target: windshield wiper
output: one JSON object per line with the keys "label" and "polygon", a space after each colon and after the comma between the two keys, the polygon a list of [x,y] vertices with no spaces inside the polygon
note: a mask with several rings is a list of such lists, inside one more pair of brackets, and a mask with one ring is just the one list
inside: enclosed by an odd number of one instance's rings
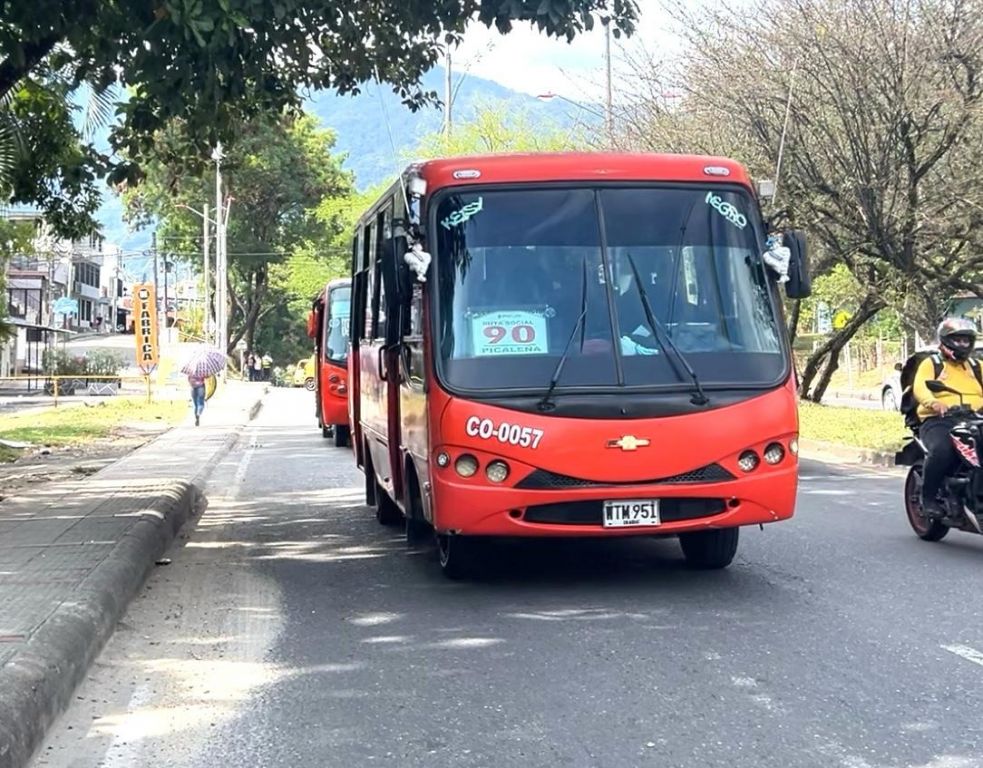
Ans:
{"label": "windshield wiper", "polygon": [[[672,351],[692,381],[696,391],[691,398],[691,402],[695,405],[707,405],[709,401],[694,370],[684,355],[672,339],[668,332],[654,314],[645,291],[642,286],[640,275],[630,252],[627,256],[634,277],[634,281],[643,309],[646,320],[650,330],[665,352]],[[673,367],[680,379],[684,379],[674,363]]]}
{"label": "windshield wiper", "polygon": [[[570,347],[579,330],[584,326],[588,306],[587,299],[587,267],[585,257],[582,263],[582,292],[580,313],[552,375],[547,391],[537,406],[540,411],[548,411],[555,407],[551,400],[552,395],[557,385],[569,353]],[[584,343],[584,333],[582,330],[580,347],[582,352]]]}

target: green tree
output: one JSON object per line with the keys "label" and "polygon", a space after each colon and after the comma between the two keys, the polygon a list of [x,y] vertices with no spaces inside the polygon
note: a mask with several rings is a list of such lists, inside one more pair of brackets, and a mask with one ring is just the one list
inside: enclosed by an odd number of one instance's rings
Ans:
{"label": "green tree", "polygon": [[424,137],[411,154],[406,155],[408,160],[424,158],[515,152],[542,152],[586,149],[590,146],[587,138],[581,128],[565,129],[555,124],[545,123],[525,110],[516,110],[515,106],[504,101],[490,101],[479,106],[473,119],[455,126],[449,138],[442,132],[434,132]]}
{"label": "green tree", "polygon": [[94,214],[100,204],[99,179],[108,169],[108,159],[97,151],[89,141],[94,130],[105,116],[98,105],[105,104],[102,96],[91,93],[78,105],[72,100],[79,97],[78,90],[55,72],[23,79],[16,88],[0,99],[0,202],[26,203],[44,209],[47,226],[58,235],[70,238],[81,238],[96,229]]}
{"label": "green tree", "polygon": [[[240,125],[238,141],[223,162],[223,177],[233,200],[227,236],[229,263],[229,291],[232,302],[229,340],[230,350],[243,338],[252,349],[258,324],[279,306],[280,296],[271,279],[271,269],[311,242],[327,244],[338,234],[342,223],[318,214],[317,207],[322,201],[351,193],[351,176],[341,169],[339,158],[332,154],[334,134],[318,127],[315,117],[306,117],[256,118]],[[158,245],[180,257],[200,260],[201,220],[186,209],[197,208],[210,197],[214,181],[209,173],[188,174],[181,163],[190,142],[187,124],[175,123],[160,133],[156,159],[149,164],[145,183],[124,195],[131,219],[145,224],[158,219]]]}
{"label": "green tree", "polygon": [[140,160],[154,156],[158,132],[177,118],[183,121],[198,145],[197,157],[208,157],[202,148],[220,138],[230,144],[244,118],[299,107],[303,89],[330,89],[342,93],[356,92],[372,79],[387,83],[413,108],[436,98],[422,91],[419,78],[437,62],[445,45],[459,42],[472,19],[507,34],[515,23],[529,23],[548,35],[569,39],[593,27],[597,19],[614,24],[615,35],[633,32],[638,10],[635,0],[515,0],[506,4],[467,0],[450,3],[408,3],[397,0],[372,2],[313,0],[118,0],[109,3],[90,0],[2,0],[0,10],[0,100],[44,68],[71,72],[74,84],[88,83],[103,92],[116,84],[126,89],[127,98],[118,105],[119,122],[112,128],[111,143],[129,159],[113,168],[112,181],[137,180]]}
{"label": "green tree", "polygon": [[636,67],[636,77],[651,84],[634,90],[641,94],[631,126],[636,147],[732,154],[745,161],[759,178],[775,178],[780,146],[783,155],[777,203],[794,223],[809,230],[820,275],[839,263],[847,267],[863,291],[851,320],[817,347],[800,373],[801,396],[820,401],[848,340],[889,305],[905,313],[914,327],[927,331],[948,294],[956,287],[978,291],[983,271],[983,188],[978,182],[978,163],[983,152],[983,21],[976,6],[964,0],[755,0],[740,7],[707,6],[701,11],[680,10],[680,29],[689,42],[675,75],[682,98],[671,104],[648,96],[664,89],[650,64]]}

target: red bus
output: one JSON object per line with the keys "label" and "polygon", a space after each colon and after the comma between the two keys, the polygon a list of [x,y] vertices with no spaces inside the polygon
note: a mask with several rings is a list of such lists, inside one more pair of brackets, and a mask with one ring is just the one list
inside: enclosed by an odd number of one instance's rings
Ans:
{"label": "red bus", "polygon": [[344,278],[330,281],[322,292],[314,299],[308,321],[308,333],[315,341],[315,414],[323,437],[333,437],[335,445],[341,447],[349,444],[350,432],[348,417],[348,372],[347,368],[351,294],[351,280]]}
{"label": "red bus", "polygon": [[349,407],[356,460],[365,473],[366,497],[381,523],[405,523],[409,539],[434,529],[442,569],[452,579],[468,573],[481,537],[678,536],[685,558],[696,567],[725,568],[736,553],[739,527],[791,518],[797,489],[798,421],[792,359],[783,319],[780,285],[792,298],[809,295],[804,237],[798,231],[768,234],[747,171],[730,159],[690,156],[589,153],[510,155],[435,160],[413,166],[359,219],[354,244]]}

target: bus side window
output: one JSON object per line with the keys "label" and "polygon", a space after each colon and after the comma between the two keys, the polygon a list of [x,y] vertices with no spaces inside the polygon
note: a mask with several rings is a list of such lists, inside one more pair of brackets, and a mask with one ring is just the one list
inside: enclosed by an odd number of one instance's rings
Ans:
{"label": "bus side window", "polygon": [[375,258],[372,271],[375,284],[376,294],[373,299],[374,335],[375,340],[390,341],[387,326],[388,307],[387,300],[387,283],[390,278],[384,274],[384,270],[393,268],[391,261],[393,257],[392,245],[391,204],[377,214],[374,229],[376,237],[373,250]]}
{"label": "bus side window", "polygon": [[364,314],[364,324],[361,337],[365,340],[370,340],[374,338],[373,322],[376,306],[376,292],[375,265],[373,257],[374,251],[374,227],[368,223],[363,230],[362,239],[364,273],[366,280]]}

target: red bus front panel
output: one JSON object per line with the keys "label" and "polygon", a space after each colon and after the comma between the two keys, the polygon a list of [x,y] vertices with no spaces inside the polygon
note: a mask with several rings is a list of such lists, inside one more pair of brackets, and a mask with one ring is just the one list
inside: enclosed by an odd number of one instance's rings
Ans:
{"label": "red bus front panel", "polygon": [[347,365],[348,329],[350,310],[350,279],[330,281],[324,292],[321,307],[321,325],[318,337],[319,348],[317,352],[319,413],[322,425],[347,427],[349,422],[348,411],[348,372]]}
{"label": "red bus front panel", "polygon": [[[729,527],[778,521],[792,516],[797,485],[797,433],[788,426],[797,424],[794,393],[789,386],[735,405],[682,416],[618,421],[546,417],[449,398],[431,428],[442,437],[431,449],[432,503],[436,530],[481,535],[510,536],[573,536],[669,534],[711,527]],[[662,522],[659,526],[605,528],[601,521],[603,502],[618,500],[659,500]],[[477,459],[478,469],[472,477],[462,478],[454,466],[464,453]],[[509,476],[502,482],[493,482],[484,474],[492,461],[505,461]],[[767,448],[781,445],[782,460],[770,465],[762,458]],[[750,450],[758,459],[752,471],[743,470],[738,460]]]}

